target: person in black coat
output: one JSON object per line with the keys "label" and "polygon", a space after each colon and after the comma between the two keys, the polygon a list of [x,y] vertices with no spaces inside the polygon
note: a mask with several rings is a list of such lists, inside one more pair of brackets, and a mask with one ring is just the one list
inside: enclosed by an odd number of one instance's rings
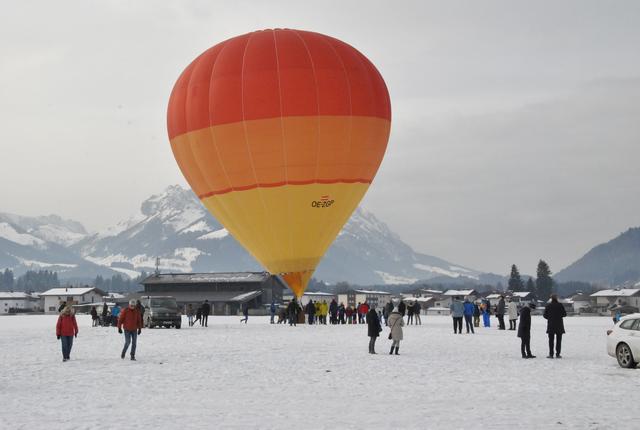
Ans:
{"label": "person in black coat", "polygon": [[338,305],[335,299],[332,299],[332,300],[329,306],[330,320],[330,324],[338,324]]}
{"label": "person in black coat", "polygon": [[241,309],[242,309],[243,317],[240,321],[241,322],[245,322],[246,325],[248,323],[249,307],[247,302],[243,303]]}
{"label": "person in black coat", "polygon": [[300,309],[297,302],[295,297],[294,297],[287,307],[287,313],[289,321],[289,326],[296,326],[297,324],[298,318],[298,314]]}
{"label": "person in black coat", "polygon": [[528,359],[536,357],[531,353],[530,344],[531,315],[531,308],[535,307],[531,302],[528,307],[524,307],[520,312],[519,322],[517,335],[521,340],[521,350],[522,358]]}
{"label": "person in black coat", "polygon": [[401,300],[398,306],[398,310],[403,318],[405,316],[406,308],[406,304]]}
{"label": "person in black coat", "polygon": [[564,328],[563,319],[566,315],[566,311],[563,305],[558,302],[557,295],[551,295],[551,302],[545,307],[544,318],[547,319],[547,332],[549,340],[549,354],[546,358],[553,358],[554,344],[554,337],[555,339],[555,344],[556,358],[562,358],[561,354],[562,336],[565,332]]}
{"label": "person in black coat", "polygon": [[202,317],[201,326],[203,326],[207,327],[208,325],[208,317],[210,313],[211,309],[211,307],[207,299],[201,306],[202,313]]}
{"label": "person in black coat", "polygon": [[503,295],[501,295],[496,309],[496,316],[499,322],[499,330],[505,330],[504,316],[505,312],[505,299]]}
{"label": "person in black coat", "polygon": [[380,320],[378,314],[375,309],[375,304],[372,304],[366,316],[366,320],[368,328],[368,336],[370,337],[369,348],[369,354],[376,354],[375,349],[375,343],[379,334],[382,330]]}
{"label": "person in black coat", "polygon": [[308,324],[312,325],[313,323],[314,325],[315,310],[315,306],[313,301],[311,300],[310,299],[305,308],[306,313],[308,317]]}

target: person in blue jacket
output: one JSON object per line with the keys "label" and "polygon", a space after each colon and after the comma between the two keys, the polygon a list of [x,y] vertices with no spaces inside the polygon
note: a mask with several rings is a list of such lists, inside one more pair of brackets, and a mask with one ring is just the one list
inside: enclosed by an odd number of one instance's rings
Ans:
{"label": "person in blue jacket", "polygon": [[111,323],[113,326],[117,325],[117,322],[121,309],[117,303],[112,307],[111,316]]}
{"label": "person in blue jacket", "polygon": [[464,299],[463,308],[463,313],[466,327],[466,331],[467,335],[470,331],[474,335],[474,329],[472,319],[474,312],[474,304],[470,302],[468,297]]}
{"label": "person in blue jacket", "polygon": [[277,307],[276,306],[275,301],[272,301],[272,302],[270,306],[270,323],[273,324],[275,323],[274,319],[276,314]]}
{"label": "person in blue jacket", "polygon": [[491,304],[489,300],[485,299],[482,304],[483,306],[483,313],[482,311],[483,319],[483,323],[484,327],[490,327],[490,326]]}

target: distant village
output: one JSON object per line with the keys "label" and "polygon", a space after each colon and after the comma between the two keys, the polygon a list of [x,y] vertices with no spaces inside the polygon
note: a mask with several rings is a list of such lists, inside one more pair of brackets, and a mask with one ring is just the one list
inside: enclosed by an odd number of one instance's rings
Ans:
{"label": "distant village", "polygon": [[[124,304],[130,299],[146,296],[173,296],[181,308],[189,304],[197,304],[209,300],[213,315],[238,315],[246,305],[252,315],[265,315],[271,304],[284,305],[294,298],[280,277],[264,272],[237,272],[232,273],[169,274],[155,273],[140,281],[141,288],[136,293],[119,293],[107,292],[93,286],[56,287],[43,292],[0,291],[0,315],[27,313],[57,314],[61,303],[72,304],[78,313],[88,313],[93,306]],[[495,306],[501,296],[517,303],[519,307],[533,303],[540,312],[548,298],[535,297],[534,293],[527,291],[477,291],[473,289],[441,289],[418,288],[402,293],[372,289],[342,288],[340,292],[308,291],[300,299],[300,304],[304,305],[310,301],[329,303],[334,300],[354,309],[361,302],[381,308],[389,302],[402,300],[408,304],[418,302],[423,315],[449,315],[449,307],[455,298],[488,302]],[[604,289],[588,293],[579,292],[560,299],[568,314],[588,316],[609,315],[614,312],[625,314],[637,312],[640,307],[640,284],[629,288]]]}

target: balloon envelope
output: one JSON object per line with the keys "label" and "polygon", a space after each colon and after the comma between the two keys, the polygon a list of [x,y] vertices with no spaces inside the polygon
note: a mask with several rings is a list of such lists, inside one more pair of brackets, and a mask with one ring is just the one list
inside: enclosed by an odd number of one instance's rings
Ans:
{"label": "balloon envelope", "polygon": [[186,68],[174,86],[168,106],[168,131],[173,153],[187,181],[206,207],[249,252],[271,273],[280,274],[298,297],[302,295],[311,276],[322,257],[358,204],[375,176],[385,151],[390,131],[391,111],[388,92],[382,77],[370,61],[350,45],[322,34],[296,30],[276,29],[255,32],[229,39],[205,51]]}

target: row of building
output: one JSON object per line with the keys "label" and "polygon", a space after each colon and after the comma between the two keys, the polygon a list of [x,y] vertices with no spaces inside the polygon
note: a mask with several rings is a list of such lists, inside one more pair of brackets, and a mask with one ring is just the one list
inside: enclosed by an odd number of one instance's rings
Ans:
{"label": "row of building", "polygon": [[[82,306],[83,310],[106,303],[126,303],[129,299],[149,295],[175,297],[180,306],[190,304],[196,305],[208,299],[214,315],[234,315],[239,312],[243,304],[247,304],[253,314],[265,313],[272,302],[280,304],[289,302],[293,297],[280,277],[264,272],[241,272],[237,273],[173,274],[154,274],[142,281],[143,291],[130,295],[109,294],[94,287],[73,288],[69,287],[54,288],[42,293],[0,292],[0,314],[24,312],[35,312],[56,313],[62,302]],[[472,289],[460,290],[452,289],[445,291],[425,289],[417,290],[410,294],[394,294],[383,291],[355,289],[344,293],[306,292],[301,298],[301,304],[305,305],[309,300],[330,302],[334,300],[347,306],[355,307],[359,303],[365,302],[381,307],[393,300],[403,299],[406,303],[419,302],[423,313],[429,315],[449,315],[449,306],[454,298],[488,299],[494,306],[502,295],[524,306],[531,302],[542,305],[530,292],[514,292],[482,294]],[[607,313],[614,307],[640,308],[640,288],[634,289],[608,289],[589,294],[580,293],[560,300],[570,313]]]}

